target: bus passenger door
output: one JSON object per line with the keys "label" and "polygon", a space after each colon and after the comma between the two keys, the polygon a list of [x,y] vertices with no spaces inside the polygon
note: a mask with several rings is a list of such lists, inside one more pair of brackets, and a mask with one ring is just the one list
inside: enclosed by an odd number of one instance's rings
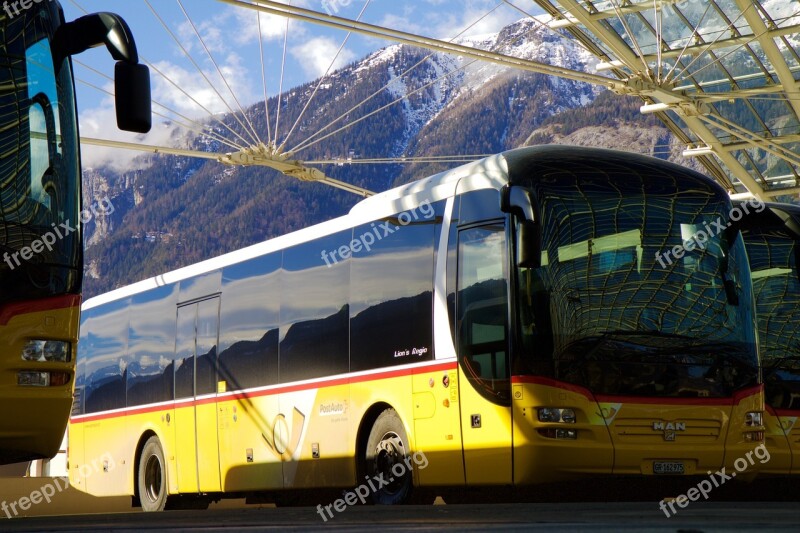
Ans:
{"label": "bus passenger door", "polygon": [[175,420],[175,456],[179,493],[216,492],[221,490],[219,468],[216,401],[216,362],[218,330],[219,297],[179,307],[177,321],[175,389],[176,397]]}
{"label": "bus passenger door", "polygon": [[512,427],[510,401],[510,378],[508,358],[508,298],[506,238],[504,223],[497,223],[464,229],[459,232],[456,315],[456,332],[459,367],[459,381],[462,437],[467,484],[512,484]]}

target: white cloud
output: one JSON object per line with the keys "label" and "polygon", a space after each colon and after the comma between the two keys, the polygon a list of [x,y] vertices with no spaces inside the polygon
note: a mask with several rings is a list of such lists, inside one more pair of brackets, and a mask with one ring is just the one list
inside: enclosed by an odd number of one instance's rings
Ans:
{"label": "white cloud", "polygon": [[315,77],[322,76],[327,71],[335,56],[336,58],[330,72],[342,67],[356,58],[355,54],[346,48],[342,49],[338,56],[336,55],[341,44],[330,38],[324,37],[316,37],[292,48],[291,53],[295,57],[306,73]]}
{"label": "white cloud", "polygon": [[[154,123],[153,127],[149,133],[144,135],[120,131],[116,125],[116,118],[113,105],[109,101],[107,106],[82,112],[80,123],[82,137],[96,138],[158,146],[174,146],[178,138],[187,138],[176,125],[167,125],[162,122]],[[149,167],[150,163],[147,157],[142,157],[144,152],[123,149],[83,145],[81,151],[83,168],[106,166],[120,172]]]}
{"label": "white cloud", "polygon": [[[282,40],[287,27],[287,19],[281,16],[265,13],[259,15],[256,11],[248,9],[234,9],[237,30],[234,37],[236,43],[242,45],[258,42],[258,21],[260,17],[261,35],[264,41],[273,41]],[[306,27],[294,20],[289,20],[289,40],[306,35]],[[307,2],[301,1],[292,2],[292,6],[308,7]]]}
{"label": "white cloud", "polygon": [[227,35],[222,25],[223,19],[228,18],[222,15],[222,17],[198,22],[194,21],[194,29],[188,21],[183,22],[179,27],[177,34],[181,40],[182,44],[191,52],[196,51],[202,53],[203,57],[207,57],[202,45],[197,36],[198,32],[206,46],[212,54],[224,52],[227,48],[226,41]]}

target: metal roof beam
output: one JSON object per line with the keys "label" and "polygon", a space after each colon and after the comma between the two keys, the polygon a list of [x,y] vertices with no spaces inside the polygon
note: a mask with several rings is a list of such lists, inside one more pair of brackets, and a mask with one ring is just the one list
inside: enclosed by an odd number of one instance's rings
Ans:
{"label": "metal roof beam", "polygon": [[[786,62],[773,38],[767,36],[768,30],[766,23],[765,23],[752,0],[736,0],[736,3],[742,11],[744,17],[754,34],[759,35],[758,42],[775,70],[782,85],[785,91],[790,92],[796,90],[797,84],[789,66]],[[800,102],[794,99],[789,99],[789,103],[794,111],[796,117],[800,117]]]}
{"label": "metal roof beam", "polygon": [[[651,10],[655,7],[652,2],[643,2],[645,3],[623,5],[619,9],[620,13],[625,15],[639,13],[645,11]],[[581,23],[578,19],[572,16],[567,16],[566,18],[551,21],[548,26],[553,29],[559,29],[575,25]],[[612,18],[616,18],[619,14],[614,10],[608,10],[602,11],[598,10],[589,14],[590,19],[598,21]],[[658,8],[678,2],[682,0],[659,0],[657,3]]]}
{"label": "metal roof beam", "polygon": [[547,64],[490,51],[392,29],[373,24],[357,21],[270,0],[217,0],[218,2],[282,17],[286,17],[327,27],[383,39],[390,41],[448,54],[467,57],[525,71],[555,76],[576,81],[602,86],[612,89],[623,87],[623,83],[617,80],[599,75]]}
{"label": "metal roof beam", "polygon": [[559,2],[566,11],[573,17],[582,24],[604,43],[617,58],[631,71],[641,73],[649,76],[648,70],[645,64],[642,60],[620,36],[603,24],[601,19],[593,19],[590,12],[585,9],[574,0],[559,0]]}

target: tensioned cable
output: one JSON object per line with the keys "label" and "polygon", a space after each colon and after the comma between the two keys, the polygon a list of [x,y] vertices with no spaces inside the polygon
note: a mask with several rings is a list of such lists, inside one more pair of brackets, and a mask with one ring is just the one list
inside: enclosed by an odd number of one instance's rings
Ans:
{"label": "tensioned cable", "polygon": [[210,80],[202,69],[162,18],[152,6],[148,0],[143,0],[156,18],[161,24],[165,30],[172,38],[183,52],[185,56],[192,64],[200,74],[212,90],[217,95],[228,110],[232,117],[242,128],[244,133],[251,136],[250,142],[242,138],[246,144],[258,143],[258,139],[252,137],[252,133],[248,131],[244,123],[241,121],[225,99]]}
{"label": "tensioned cable", "polygon": [[[179,117],[199,127],[200,131],[190,128],[186,128],[211,137],[218,141],[238,150],[244,149],[243,147],[235,144],[224,137],[218,134],[211,129],[207,130],[210,126],[199,123],[164,104],[152,99],[152,103]],[[114,82],[113,78],[90,66],[73,57],[73,62],[86,69],[108,80]],[[80,78],[77,78],[78,81],[97,90],[113,97],[114,93]],[[158,116],[177,122],[173,117],[169,117],[159,114]]]}
{"label": "tensioned cable", "polygon": [[261,69],[263,90],[265,113],[265,121],[267,128],[268,138],[268,143],[272,143],[271,126],[269,116],[268,93],[267,88],[265,67],[263,39],[261,24],[261,12],[257,12],[258,35],[259,39],[259,48]]}
{"label": "tensioned cable", "polygon": [[403,44],[407,44],[440,52],[467,57],[535,73],[551,75],[610,88],[624,88],[625,84],[619,80],[596,74],[519,58],[463,45],[448,42],[385,27],[326,14],[312,10],[268,0],[249,1],[245,0],[217,0],[218,2],[291,18],[319,25],[381,38]]}
{"label": "tensioned cable", "polygon": [[[313,134],[297,144],[290,152],[294,152],[300,149],[307,143],[311,141],[347,117],[351,113],[367,103],[382,93],[391,86],[413,71],[435,55],[436,52],[431,52],[413,65],[357,104],[333,120]],[[494,12],[504,3],[501,0],[495,7],[475,21],[449,40],[450,43],[461,36]]]}
{"label": "tensioned cable", "polygon": [[291,151],[293,153],[306,149],[324,140],[361,122],[383,110],[388,108],[417,93],[433,85],[455,73],[479,61],[475,59],[467,63],[436,78],[430,82],[418,88],[411,92],[406,94],[383,106],[338,129],[303,146]]}
{"label": "tensioned cable", "polygon": [[245,146],[250,144],[250,142],[233,129],[193,97],[185,90],[153,64],[140,55],[140,59],[169,83],[172,85],[188,98],[195,104],[205,111],[212,119],[216,121],[241,140]]}
{"label": "tensioned cable", "polygon": [[[319,89],[326,77],[330,72],[353,32],[348,32],[330,63],[324,74],[319,79],[312,93],[309,97],[307,101],[283,142],[280,145],[279,150],[282,150],[286,144],[305,114],[306,111],[312,102]],[[355,20],[360,20],[368,6],[371,0],[366,0],[364,5]]]}
{"label": "tensioned cable", "polygon": [[[737,17],[722,30],[719,33],[715,39],[710,43],[708,45],[705,50],[701,51],[686,67],[671,79],[676,80],[685,74],[691,66],[707,53],[716,42],[724,35],[726,35],[728,30],[735,26],[739,19],[743,17],[746,10],[742,10]],[[747,9],[748,9],[754,5],[750,4]],[[754,38],[758,38],[755,35]],[[692,73],[693,76],[696,73]]]}
{"label": "tensioned cable", "polygon": [[[281,72],[279,84],[279,88],[277,101],[276,120],[274,131],[275,131],[275,142],[277,143],[279,136],[279,127],[281,111],[281,106],[283,95],[283,87],[288,39],[288,33],[290,18],[286,16],[286,22],[284,34],[284,40],[281,67]],[[288,94],[287,96],[287,109],[288,107]],[[291,5],[291,0],[289,2]]]}
{"label": "tensioned cable", "polygon": [[239,101],[231,87],[226,77],[223,73],[196,27],[193,21],[184,7],[181,0],[176,0],[202,46],[223,82],[230,93],[248,125],[251,131],[260,144],[261,140],[257,132],[240,102]]}
{"label": "tensioned cable", "polygon": [[[140,59],[163,78],[191,100],[194,103],[204,110],[209,116],[242,140],[247,145],[250,143],[240,135],[201,104],[170,78],[166,75],[152,63],[148,61],[145,57],[140,54]],[[245,146],[241,146],[230,140],[222,140],[226,138],[218,135],[215,131],[214,134],[218,136],[220,141],[239,150],[243,150]],[[89,12],[74,0],[69,0],[74,6],[85,14]],[[162,104],[156,104],[167,109],[170,109]]]}
{"label": "tensioned cable", "polygon": [[[203,126],[198,123],[194,123],[201,127],[197,129],[176,119],[173,117],[155,111],[151,111],[152,114],[160,117],[170,122],[178,125],[186,129],[202,135],[207,136],[213,140],[220,142],[238,150],[243,149],[240,147],[232,144],[224,138],[211,131],[207,131],[204,126]],[[77,81],[91,88],[109,95],[113,97],[115,94],[100,87],[80,78],[76,78]],[[152,103],[165,109],[169,112],[173,112],[175,111],[155,101]],[[176,112],[174,112],[180,116],[183,116]],[[194,122],[190,118],[189,122]]]}
{"label": "tensioned cable", "polygon": [[[680,63],[689,46],[693,41],[695,37],[699,35],[699,29],[705,19],[711,8],[712,5],[710,1],[698,22],[693,28],[693,32],[686,41],[685,45],[675,60],[675,62],[672,67],[664,77],[664,84],[668,80]],[[683,15],[679,13],[679,15]]]}
{"label": "tensioned cable", "polygon": [[646,61],[643,53],[634,34],[627,23],[616,0],[609,0],[616,13],[617,17],[628,34],[637,53],[644,66],[643,74],[650,80],[652,80],[649,70],[649,66]]}

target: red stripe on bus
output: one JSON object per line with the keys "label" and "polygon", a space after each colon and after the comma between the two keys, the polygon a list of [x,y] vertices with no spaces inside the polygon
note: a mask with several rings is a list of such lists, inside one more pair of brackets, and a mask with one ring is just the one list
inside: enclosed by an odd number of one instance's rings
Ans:
{"label": "red stripe on bus", "polygon": [[113,413],[102,413],[78,419],[72,419],[71,423],[75,424],[119,417],[143,414],[181,407],[205,405],[223,401],[247,399],[328,387],[350,384],[360,383],[385,379],[452,370],[456,368],[456,361],[426,366],[418,366],[404,369],[383,371],[359,376],[332,378],[322,378],[310,383],[291,384],[261,391],[248,392],[220,393],[221,397],[216,396],[197,400],[179,400],[159,406],[151,406],[135,407],[118,411]]}
{"label": "red stripe on bus", "polygon": [[770,415],[778,417],[800,417],[800,409],[795,409],[775,408],[771,406],[767,405],[766,410]]}
{"label": "red stripe on bus", "polygon": [[68,294],[49,298],[32,300],[23,302],[15,302],[4,305],[0,311],[0,325],[5,326],[16,316],[26,314],[66,308],[79,308],[81,303],[81,295]]}
{"label": "red stripe on bus", "polygon": [[738,391],[732,398],[702,398],[670,397],[651,397],[604,395],[595,395],[589,390],[580,386],[559,381],[549,378],[537,376],[512,376],[512,383],[527,383],[552,387],[576,393],[581,395],[592,401],[608,403],[664,404],[681,405],[734,405],[739,403],[744,399],[762,391],[764,385],[759,385]]}
{"label": "red stripe on bus", "polygon": [[512,376],[512,383],[524,383],[547,386],[570,391],[584,396],[590,400],[594,400],[594,395],[587,389],[580,386],[559,381],[547,377],[528,375]]}

